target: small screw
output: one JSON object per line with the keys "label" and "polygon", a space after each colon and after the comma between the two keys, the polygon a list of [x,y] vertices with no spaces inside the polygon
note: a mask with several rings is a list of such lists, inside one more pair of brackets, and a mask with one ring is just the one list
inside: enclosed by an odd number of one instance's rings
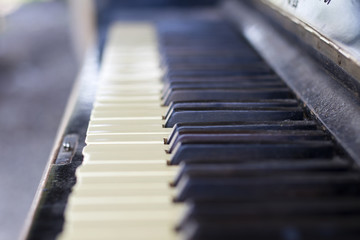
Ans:
{"label": "small screw", "polygon": [[71,149],[71,144],[68,142],[64,142],[63,145],[62,144],[64,150],[66,151],[70,151]]}

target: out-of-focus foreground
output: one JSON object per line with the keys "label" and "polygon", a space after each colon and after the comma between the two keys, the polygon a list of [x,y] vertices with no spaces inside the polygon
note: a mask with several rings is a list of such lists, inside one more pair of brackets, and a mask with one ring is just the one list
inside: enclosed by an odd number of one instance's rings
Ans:
{"label": "out-of-focus foreground", "polygon": [[77,64],[71,47],[68,12],[65,3],[60,1],[52,2],[35,2],[26,4],[4,17],[0,32],[0,166],[0,239],[16,239],[19,235],[38,185],[52,146],[58,126],[63,114],[64,108],[77,72]]}

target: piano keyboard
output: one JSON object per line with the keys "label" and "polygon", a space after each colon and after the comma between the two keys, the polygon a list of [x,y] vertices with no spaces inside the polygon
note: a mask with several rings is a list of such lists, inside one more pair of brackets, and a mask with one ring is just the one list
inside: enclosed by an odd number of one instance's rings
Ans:
{"label": "piano keyboard", "polygon": [[117,23],[111,29],[104,55],[98,89],[87,133],[83,164],[76,171],[77,180],[66,209],[64,230],[59,239],[173,239],[177,238],[193,240],[208,239],[311,239],[327,238],[334,239],[359,234],[360,187],[360,175],[351,162],[331,138],[303,108],[292,92],[246,42],[224,22],[184,20],[166,23],[132,22]]}

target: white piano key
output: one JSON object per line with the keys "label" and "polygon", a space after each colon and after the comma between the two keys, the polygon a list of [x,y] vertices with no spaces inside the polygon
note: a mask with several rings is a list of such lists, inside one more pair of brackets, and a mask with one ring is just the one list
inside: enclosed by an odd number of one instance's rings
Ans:
{"label": "white piano key", "polygon": [[[99,226],[94,222],[82,222],[78,223],[76,222],[68,229],[75,229],[71,232],[64,232],[60,238],[61,239],[84,240],[96,240],[101,239],[116,240],[121,239],[132,240],[155,239],[153,240],[166,239],[176,239],[176,236],[173,227],[169,222],[168,219],[164,219],[155,221],[154,220],[130,221],[124,221],[119,224],[119,222],[109,222],[104,226]],[[145,226],[140,228],[139,226]]]}
{"label": "white piano key", "polygon": [[108,110],[104,111],[98,110],[99,109],[93,111],[91,115],[91,119],[122,119],[127,118],[125,119],[143,118],[147,118],[152,117],[156,118],[160,116],[164,115],[164,111],[162,109],[152,110],[151,109],[147,110],[146,109],[140,112],[141,111],[135,110],[130,110],[118,108],[116,108],[112,111],[108,111]]}
{"label": "white piano key", "polygon": [[100,87],[99,85],[99,89],[108,88],[118,89],[135,88],[145,88],[143,87],[150,88],[156,88],[154,87],[161,89],[163,85],[162,84],[160,79],[153,79],[153,81],[145,80],[139,80],[135,81],[129,80],[123,80],[120,82],[115,82],[109,81],[112,79],[107,79],[106,81],[102,81]]}
{"label": "white piano key", "polygon": [[122,97],[124,96],[114,97],[102,96],[98,97],[99,100],[103,102],[109,101],[113,102],[126,103],[135,103],[146,102],[159,103],[160,96],[143,96],[139,94],[138,96],[128,96]]}
{"label": "white piano key", "polygon": [[93,106],[93,111],[119,111],[117,110],[126,111],[130,111],[138,113],[147,110],[155,111],[159,112],[166,113],[167,109],[167,108],[162,107],[157,103],[146,103],[148,104],[142,103],[111,103],[107,104],[101,103],[99,103]]}
{"label": "white piano key", "polygon": [[[160,209],[159,210],[171,209],[177,204],[169,204],[169,202],[167,198],[166,201],[162,202],[150,203],[149,202],[143,203],[122,203],[114,202],[116,203],[97,204],[95,209],[93,205],[94,204],[74,204],[76,203],[71,204],[71,211],[74,212],[100,211],[118,211],[147,210],[151,209],[156,210]],[[183,206],[182,204],[179,205]]]}
{"label": "white piano key", "polygon": [[81,166],[81,174],[85,173],[100,172],[100,173],[105,172],[115,172],[115,171],[120,173],[127,172],[145,172],[162,171],[171,173],[175,174],[177,170],[177,166],[166,166],[163,161],[161,164],[146,164],[146,163],[139,165],[141,164],[119,164],[109,163],[95,164],[97,165],[91,164],[86,164]]}
{"label": "white piano key", "polygon": [[139,140],[139,138],[145,141],[155,142],[159,142],[159,138],[162,145],[163,141],[160,140],[164,138],[169,134],[165,134],[161,132],[160,133],[142,134],[126,134],[128,135],[122,134],[116,134],[108,135],[104,134],[100,135],[88,135],[86,138],[86,143],[90,143],[94,144],[101,143],[111,143],[123,141],[130,142],[134,142]]}
{"label": "white piano key", "polygon": [[[113,122],[116,120],[110,120],[106,122],[112,122],[113,123],[106,124],[107,123],[90,126],[89,126],[87,135],[105,134],[109,134],[136,133],[147,133],[151,134],[153,132],[167,132],[169,135],[171,131],[169,129],[165,129],[161,127],[157,124],[137,125],[136,124],[128,125],[122,125],[121,122],[125,123],[128,121],[119,121],[115,125]],[[98,122],[95,120],[93,120],[93,122]],[[137,120],[139,119],[134,119]]]}
{"label": "white piano key", "polygon": [[[120,184],[137,183],[170,183],[174,178],[173,176],[169,175],[165,176],[161,175],[156,175],[143,177],[135,175],[129,176],[107,176],[97,177],[83,176],[81,180],[82,183],[86,184],[105,183],[103,184],[112,183]],[[170,199],[168,195],[166,199]]]}
{"label": "white piano key", "polygon": [[159,72],[144,73],[140,72],[134,73],[120,73],[122,74],[111,72],[102,74],[102,79],[109,78],[109,80],[121,82],[123,80],[141,81],[145,81],[146,80],[150,82],[152,81],[157,82],[161,77],[163,73],[161,72],[163,71],[157,71]]}
{"label": "white piano key", "polygon": [[93,161],[87,162],[88,165],[105,164],[132,164],[136,165],[151,164],[163,164],[165,163],[164,160],[126,160],[122,159],[124,160],[117,160],[109,161],[103,160]]}
{"label": "white piano key", "polygon": [[143,94],[159,96],[160,90],[157,88],[150,88],[146,87],[146,88],[136,86],[136,88],[119,88],[117,89],[113,87],[108,89],[100,89],[98,92],[98,96],[101,95],[117,95],[121,94],[125,96],[135,94]]}

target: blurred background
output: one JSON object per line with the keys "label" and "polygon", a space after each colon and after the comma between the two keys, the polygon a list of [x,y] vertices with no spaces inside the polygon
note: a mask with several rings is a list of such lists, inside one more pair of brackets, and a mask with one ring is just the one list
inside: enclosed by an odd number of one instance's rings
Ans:
{"label": "blurred background", "polygon": [[74,81],[78,71],[80,59],[76,57],[76,53],[70,27],[71,15],[69,9],[70,4],[65,1],[0,0],[0,165],[0,240],[6,240],[17,239],[24,222],[48,159],[63,112]]}

